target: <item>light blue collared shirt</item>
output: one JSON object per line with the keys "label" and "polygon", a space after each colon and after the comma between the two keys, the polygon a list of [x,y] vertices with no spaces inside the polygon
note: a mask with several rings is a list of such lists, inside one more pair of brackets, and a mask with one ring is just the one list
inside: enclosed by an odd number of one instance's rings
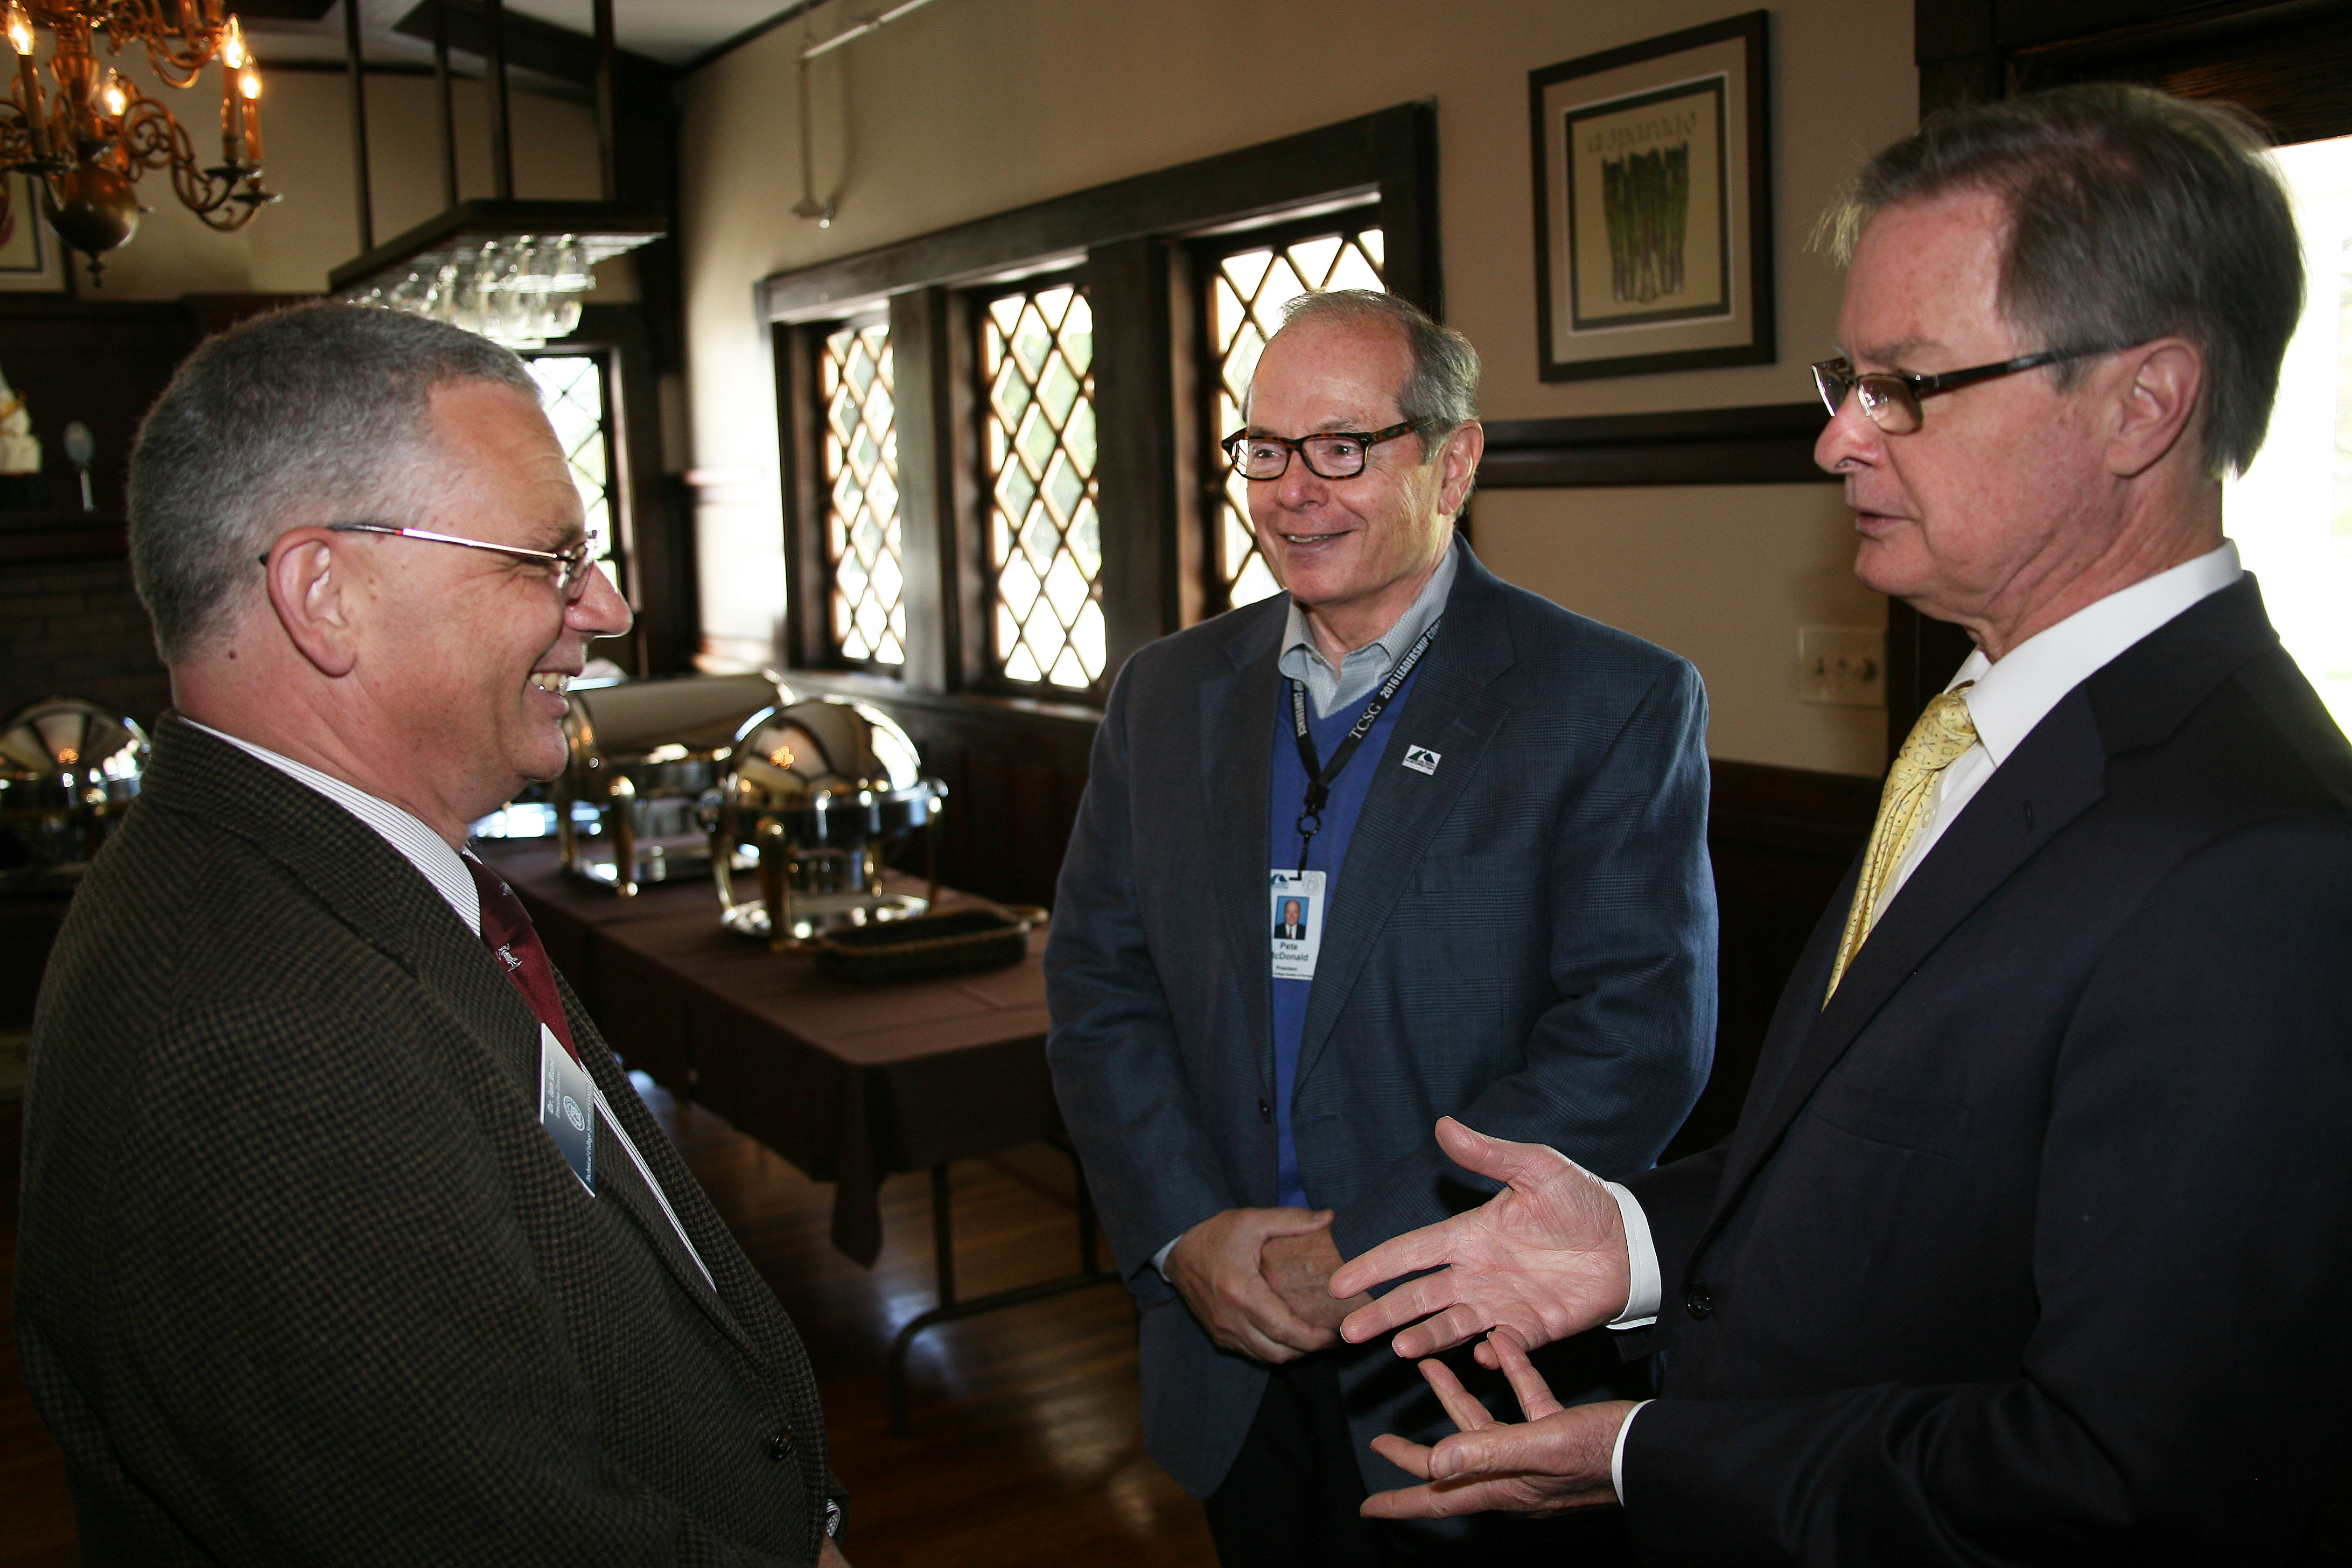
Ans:
{"label": "light blue collared shirt", "polygon": [[1402,616],[1379,637],[1345,656],[1336,671],[1316,645],[1304,611],[1296,600],[1291,602],[1278,666],[1282,675],[1305,686],[1316,718],[1355,705],[1372,690],[1444,610],[1457,572],[1457,553],[1450,539],[1448,547],[1427,583]]}

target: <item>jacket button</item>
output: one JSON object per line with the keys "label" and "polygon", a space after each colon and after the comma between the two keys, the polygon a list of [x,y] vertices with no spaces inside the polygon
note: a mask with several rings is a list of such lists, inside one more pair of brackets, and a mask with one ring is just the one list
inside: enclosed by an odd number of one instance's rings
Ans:
{"label": "jacket button", "polygon": [[792,1436],[789,1430],[781,1430],[769,1439],[767,1449],[768,1458],[774,1462],[782,1462],[788,1457],[792,1443]]}
{"label": "jacket button", "polygon": [[1714,1305],[1711,1294],[1702,1287],[1694,1286],[1685,1290],[1684,1304],[1689,1317],[1696,1321],[1703,1321],[1712,1316]]}
{"label": "jacket button", "polygon": [[1257,1100],[1257,1109],[1261,1117],[1262,1122],[1271,1122],[1272,1106],[1267,1100],[1262,1098]]}

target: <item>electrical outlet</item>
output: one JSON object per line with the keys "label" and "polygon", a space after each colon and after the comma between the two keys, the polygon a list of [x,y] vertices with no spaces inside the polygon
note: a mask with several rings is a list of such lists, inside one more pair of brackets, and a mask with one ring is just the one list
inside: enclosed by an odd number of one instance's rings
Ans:
{"label": "electrical outlet", "polygon": [[1800,694],[1802,700],[1811,703],[1870,707],[1884,706],[1885,694],[1884,632],[1876,628],[1804,626],[1800,628]]}

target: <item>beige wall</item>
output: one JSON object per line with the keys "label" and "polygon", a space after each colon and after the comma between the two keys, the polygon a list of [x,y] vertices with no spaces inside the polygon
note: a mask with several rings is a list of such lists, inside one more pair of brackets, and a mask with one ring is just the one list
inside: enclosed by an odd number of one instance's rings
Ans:
{"label": "beige wall", "polygon": [[1882,626],[1885,603],[1852,577],[1853,521],[1834,486],[1780,485],[1487,491],[1475,500],[1474,523],[1482,560],[1506,579],[1534,587],[1569,608],[1622,626],[1692,658],[1706,683],[1710,705],[1709,751],[1717,757],[1836,772],[1876,773],[1885,767],[1885,709],[1813,704],[1798,697],[1797,626]]}
{"label": "beige wall", "polygon": [[[1536,376],[1527,72],[1725,16],[1722,0],[1495,0],[1433,7],[1415,0],[1363,0],[1338,14],[1321,0],[1190,0],[1111,5],[1095,0],[941,0],[822,59],[814,76],[817,190],[841,205],[828,231],[791,215],[799,192],[794,86],[800,28],[781,28],[691,78],[685,95],[684,215],[694,451],[706,487],[698,511],[705,624],[716,645],[757,648],[782,612],[773,389],[751,293],[759,278],[1055,195],[1427,97],[1438,102],[1448,313],[1486,355],[1486,411],[1494,417],[1573,416],[1789,402],[1809,395],[1801,370],[1832,338],[1838,278],[1804,243],[1812,219],[1863,154],[1909,129],[1916,102],[1909,6],[1888,0],[1792,0],[1773,11],[1772,91],[1780,362],[1778,365],[1547,385]],[[1795,696],[1796,629],[1801,624],[1878,625],[1884,607],[1842,574],[1846,525],[1826,487],[1784,486],[1658,490],[1492,492],[1477,503],[1481,551],[1508,576],[1574,607],[1640,631],[1695,658],[1715,692],[1714,751],[1726,757],[1851,772],[1877,771],[1879,711],[1809,708]]]}
{"label": "beige wall", "polygon": [[[269,69],[264,54],[263,134],[268,184],[284,197],[234,233],[215,233],[176,201],[165,170],[149,170],[137,187],[148,212],[131,243],[107,257],[102,286],[93,289],[84,270],[77,285],[86,297],[100,300],[175,299],[188,293],[315,292],[326,289],[329,271],[360,253],[346,78],[340,74]],[[375,234],[381,243],[443,208],[437,91],[430,78],[378,76],[368,79]],[[593,116],[587,107],[519,89],[510,95],[518,196],[592,199],[599,194]],[[144,91],[164,103],[189,132],[201,161],[216,161],[219,151],[217,76],[184,91],[158,86],[142,60],[128,70]],[[461,195],[478,198],[491,194],[486,95],[478,82],[457,83]]]}

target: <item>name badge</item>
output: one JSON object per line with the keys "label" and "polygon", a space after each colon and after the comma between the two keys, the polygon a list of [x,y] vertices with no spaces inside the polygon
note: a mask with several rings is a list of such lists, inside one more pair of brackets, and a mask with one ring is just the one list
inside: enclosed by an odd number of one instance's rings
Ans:
{"label": "name badge", "polygon": [[1326,873],[1318,869],[1299,873],[1276,870],[1270,874],[1268,909],[1272,935],[1272,974],[1276,979],[1310,980],[1314,978],[1326,901]]}
{"label": "name badge", "polygon": [[596,1094],[593,1080],[583,1066],[575,1060],[544,1023],[541,1031],[541,1118],[542,1125],[584,1188],[594,1194],[594,1144]]}

